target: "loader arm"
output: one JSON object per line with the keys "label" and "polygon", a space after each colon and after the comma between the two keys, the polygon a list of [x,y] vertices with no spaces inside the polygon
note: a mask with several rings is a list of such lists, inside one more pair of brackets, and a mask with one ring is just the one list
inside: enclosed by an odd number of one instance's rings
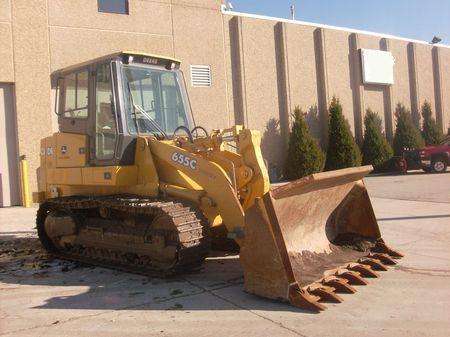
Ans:
{"label": "loader arm", "polygon": [[[197,204],[217,210],[213,213],[221,214],[220,215],[229,232],[235,233],[237,237],[241,237],[244,230],[244,211],[227,174],[219,165],[212,161],[209,161],[182,148],[167,142],[151,139],[149,142],[150,150],[154,157],[157,166],[165,168],[164,177],[165,181],[160,181],[160,186],[170,185],[174,188],[179,187],[179,179],[175,178],[181,173],[186,178],[186,182],[192,180],[195,184],[190,183],[191,186],[180,186],[187,189],[186,194],[193,194],[198,197]],[[200,193],[195,193],[199,191],[198,187],[200,187]],[[206,215],[210,218],[207,210]]]}
{"label": "loader arm", "polygon": [[[260,135],[258,131],[245,129],[240,126],[235,127],[218,132],[207,138],[200,139],[194,143],[175,141],[160,141],[156,139],[149,139],[150,149],[161,176],[160,189],[170,195],[188,199],[200,206],[212,225],[222,223],[226,226],[229,236],[234,238],[237,242],[244,237],[245,227],[245,212],[253,204],[256,199],[261,197],[270,190],[270,185],[260,149]],[[231,139],[236,144],[235,151],[226,150],[226,146]]]}

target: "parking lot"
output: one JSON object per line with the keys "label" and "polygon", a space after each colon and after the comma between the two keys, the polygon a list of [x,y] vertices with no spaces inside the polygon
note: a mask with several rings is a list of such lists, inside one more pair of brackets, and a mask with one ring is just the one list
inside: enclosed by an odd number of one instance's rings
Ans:
{"label": "parking lot", "polygon": [[356,294],[342,296],[345,302],[338,304],[326,304],[327,310],[318,314],[312,314],[282,303],[271,301],[245,293],[242,289],[242,272],[237,256],[209,257],[201,271],[168,280],[153,279],[106,269],[78,265],[74,263],[48,259],[41,250],[33,229],[35,209],[12,208],[0,209],[0,336],[271,336],[409,336],[449,336],[450,325],[450,174],[424,174],[417,171],[404,176],[370,176],[366,181],[383,236],[390,245],[406,255],[402,260],[379,278],[370,280],[368,286],[359,286]]}

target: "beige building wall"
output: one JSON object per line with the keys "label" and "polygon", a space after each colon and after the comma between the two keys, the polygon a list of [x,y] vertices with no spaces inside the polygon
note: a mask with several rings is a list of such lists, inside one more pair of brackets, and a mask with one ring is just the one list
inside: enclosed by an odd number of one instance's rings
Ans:
{"label": "beige building wall", "polygon": [[[172,26],[171,13],[171,0],[160,0],[156,1],[150,0],[129,1],[129,15],[105,13],[98,12],[97,1],[87,0],[51,0],[49,3],[49,26],[66,27],[91,29],[103,31],[109,31],[165,35],[171,35]],[[148,16],[151,15],[151,20]]]}
{"label": "beige building wall", "polygon": [[444,131],[448,131],[450,134],[450,48],[447,49],[443,48],[440,49],[441,61],[441,74],[442,84],[441,88],[442,96],[443,121],[443,125]]}
{"label": "beige building wall", "polygon": [[278,110],[277,74],[276,72],[277,66],[274,31],[274,23],[261,20],[255,20],[246,18],[242,20],[242,39],[243,59],[245,86],[245,100],[246,110],[245,121],[248,127],[263,130],[271,118],[279,119]]}
{"label": "beige building wall", "polygon": [[124,32],[103,31],[99,32],[94,30],[80,28],[56,27],[50,27],[51,56],[51,70],[54,71],[72,64],[75,64],[120,50],[143,51],[152,51],[159,54],[172,56],[173,52],[172,45],[172,38],[168,36],[145,34],[141,34],[135,35],[130,33]]}
{"label": "beige building wall", "polygon": [[244,88],[245,96],[244,100],[245,110],[244,122],[250,128],[260,130],[262,135],[262,151],[267,163],[269,170],[280,168],[284,157],[284,153],[278,149],[283,148],[283,141],[281,137],[280,120],[284,118],[282,109],[280,109],[280,101],[282,98],[279,92],[279,80],[278,67],[280,67],[277,48],[279,48],[277,39],[275,23],[270,21],[262,20],[256,20],[244,18],[242,21],[242,45]]}
{"label": "beige building wall", "polygon": [[0,22],[4,22],[9,23],[11,19],[11,9],[10,0],[0,0]]}
{"label": "beige building wall", "polygon": [[0,68],[0,82],[14,82],[14,73],[13,56],[12,41],[11,18],[11,8],[9,0],[0,0],[0,58],[2,61]]}
{"label": "beige building wall", "polygon": [[314,136],[319,139],[321,135],[319,106],[316,61],[317,54],[314,34],[315,28],[311,27],[295,25],[287,25],[286,34],[286,46],[288,66],[287,65],[289,79],[288,86],[290,99],[289,110],[291,113],[298,105],[306,114],[306,119]]}
{"label": "beige building wall", "polygon": [[325,48],[324,52],[325,56],[325,70],[327,78],[328,95],[330,100],[334,96],[339,99],[343,107],[343,113],[349,123],[350,127],[353,132],[355,131],[355,117],[353,113],[354,105],[353,97],[350,61],[350,33],[336,30],[324,30],[324,42]]}
{"label": "beige building wall", "polygon": [[433,113],[434,117],[436,116],[435,95],[434,87],[433,66],[432,48],[430,46],[417,44],[416,49],[416,53],[417,61],[416,65],[417,69],[417,78],[419,109],[420,109],[425,101],[429,102],[433,108]]}
{"label": "beige building wall", "polygon": [[[220,12],[221,0],[129,0],[129,15],[99,13],[96,0],[0,0],[0,55],[2,62],[0,69],[0,83],[13,83],[15,88],[19,146],[19,154],[28,156],[30,167],[30,180],[34,189],[38,155],[39,140],[53,131],[56,125],[52,107],[54,98],[50,88],[50,73],[57,69],[119,50],[132,50],[167,55],[181,59],[196,123],[207,128],[224,128],[239,122],[261,131],[263,152],[272,176],[280,175],[283,164],[289,127],[289,117],[295,106],[299,106],[308,113],[307,120],[315,136],[326,144],[326,108],[334,95],[340,99],[352,130],[359,140],[363,132],[363,117],[367,107],[377,111],[384,120],[388,136],[393,133],[395,105],[399,102],[416,111],[426,99],[432,103],[435,111],[439,109],[443,130],[450,126],[450,48],[440,47],[437,53],[427,44],[310,24],[301,24],[240,14]],[[394,55],[396,63],[394,69],[395,85],[389,86],[363,85],[361,77],[360,48],[389,50]],[[190,83],[190,65],[210,65],[212,72],[212,87],[192,87]]]}
{"label": "beige building wall", "polygon": [[52,123],[49,74],[50,70],[50,62],[48,33],[47,0],[34,0],[32,7],[28,0],[13,0],[12,5],[12,29],[14,64],[14,75],[18,132],[19,154],[28,157],[30,173],[29,179],[33,190],[36,185],[36,177],[35,172],[39,164],[39,157],[40,139],[52,132]]}
{"label": "beige building wall", "polygon": [[[173,56],[172,22],[170,1],[130,1],[130,15],[103,13],[98,12],[97,2],[90,0],[51,0],[49,4],[48,18],[49,22],[51,58],[51,71],[120,50],[145,51]],[[159,13],[149,20],[148,13]]]}
{"label": "beige building wall", "polygon": [[408,42],[399,40],[389,39],[389,50],[393,55],[395,59],[394,72],[394,80],[395,84],[392,88],[392,101],[395,107],[399,103],[403,104],[409,109],[411,109],[410,76],[410,72],[408,60]]}
{"label": "beige building wall", "polygon": [[[385,94],[386,86],[380,85],[375,85],[363,84],[361,80],[360,86],[361,85],[363,89],[362,106],[362,121],[363,121],[367,109],[371,109],[378,114],[383,121],[383,126],[385,123]],[[370,49],[381,50],[381,40],[382,39],[362,34],[358,36],[359,38],[359,47],[365,49]],[[356,72],[360,69],[355,69]]]}
{"label": "beige building wall", "polygon": [[[213,9],[208,8],[201,10],[194,6],[173,6],[173,19],[174,55],[182,61],[182,69],[184,73],[188,88],[195,121],[200,125],[206,125],[210,128],[222,128],[227,127],[234,123],[229,114],[227,95],[227,76],[225,63],[224,28],[221,14],[217,10],[217,6]],[[212,75],[212,87],[191,87],[190,65],[210,65]]]}
{"label": "beige building wall", "polygon": [[234,54],[239,52],[239,48],[234,45],[239,42],[239,39],[234,38],[233,34],[236,27],[236,18],[228,15],[222,15],[223,43],[224,49],[223,62],[226,85],[226,102],[230,125],[235,123],[240,120],[236,115],[239,111],[235,107],[238,103],[237,97],[241,91],[237,85],[238,80],[235,79],[236,75],[240,73],[239,64],[236,64],[237,60]]}

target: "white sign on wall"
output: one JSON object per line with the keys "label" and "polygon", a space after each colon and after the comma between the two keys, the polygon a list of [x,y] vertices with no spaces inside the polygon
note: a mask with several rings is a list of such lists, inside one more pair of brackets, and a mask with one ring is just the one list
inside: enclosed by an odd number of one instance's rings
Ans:
{"label": "white sign on wall", "polygon": [[362,65],[363,81],[365,84],[369,84],[390,85],[394,84],[394,68],[395,60],[392,53],[386,51],[367,49],[361,49],[361,59]]}

